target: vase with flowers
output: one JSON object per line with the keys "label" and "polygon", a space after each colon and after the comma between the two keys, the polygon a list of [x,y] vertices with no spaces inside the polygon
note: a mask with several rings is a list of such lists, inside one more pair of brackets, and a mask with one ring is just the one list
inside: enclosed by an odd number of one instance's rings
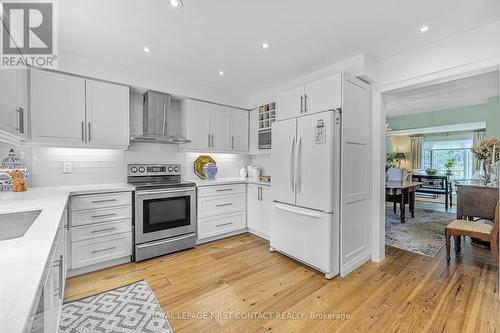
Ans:
{"label": "vase with flowers", "polygon": [[498,181],[498,176],[496,163],[500,160],[500,141],[496,138],[492,137],[492,138],[481,140],[478,146],[473,147],[472,150],[475,156],[481,163],[479,172],[481,180],[487,185],[496,185]]}

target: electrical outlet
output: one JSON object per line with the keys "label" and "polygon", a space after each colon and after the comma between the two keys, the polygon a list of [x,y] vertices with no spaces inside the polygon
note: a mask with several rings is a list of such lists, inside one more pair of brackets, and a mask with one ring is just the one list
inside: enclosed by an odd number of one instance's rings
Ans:
{"label": "electrical outlet", "polygon": [[70,162],[65,161],[64,163],[63,161],[63,173],[68,174],[68,173],[72,173],[72,163]]}

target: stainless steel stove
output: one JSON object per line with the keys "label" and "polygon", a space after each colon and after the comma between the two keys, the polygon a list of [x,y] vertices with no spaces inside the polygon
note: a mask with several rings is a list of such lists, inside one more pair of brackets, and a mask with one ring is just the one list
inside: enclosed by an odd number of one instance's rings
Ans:
{"label": "stainless steel stove", "polygon": [[135,261],[139,261],[194,247],[196,239],[196,198],[195,183],[181,181],[181,165],[175,164],[129,164],[128,169],[128,183],[136,187],[135,196],[134,230],[135,240]]}

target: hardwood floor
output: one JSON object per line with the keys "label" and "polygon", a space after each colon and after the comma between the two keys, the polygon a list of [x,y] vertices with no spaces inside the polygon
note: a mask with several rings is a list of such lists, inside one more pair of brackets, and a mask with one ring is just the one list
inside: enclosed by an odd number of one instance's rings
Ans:
{"label": "hardwood floor", "polygon": [[[320,274],[280,254],[269,252],[269,243],[249,233],[202,245],[194,249],[138,263],[127,264],[69,279],[66,286],[65,301],[78,299],[143,279],[149,283],[163,310],[167,313],[174,332],[345,332],[500,332],[500,304],[498,300],[497,267],[487,251],[462,242],[462,251],[458,259],[454,255],[447,266],[443,247],[434,259],[386,246],[386,259],[380,263],[368,262],[346,277],[327,280]],[[314,319],[311,314],[320,315],[345,315],[345,318]],[[219,318],[186,318],[199,312]],[[223,318],[222,313],[233,314],[232,318]],[[254,314],[252,319],[240,318]]]}

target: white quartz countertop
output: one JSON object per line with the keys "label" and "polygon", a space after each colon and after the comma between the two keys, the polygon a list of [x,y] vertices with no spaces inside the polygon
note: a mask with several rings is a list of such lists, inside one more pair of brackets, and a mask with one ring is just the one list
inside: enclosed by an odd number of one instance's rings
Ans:
{"label": "white quartz countertop", "polygon": [[16,333],[24,332],[25,326],[29,318],[31,309],[44,274],[44,270],[51,250],[66,203],[70,195],[127,191],[133,191],[134,187],[124,183],[115,184],[90,185],[59,187],[40,187],[30,188],[25,192],[16,193],[10,192],[0,192],[0,214],[22,211],[43,210],[25,234],[21,238],[0,241],[0,332],[9,332]]}
{"label": "white quartz countertop", "polygon": [[199,187],[208,186],[220,185],[235,184],[245,184],[249,183],[251,184],[262,185],[271,186],[271,182],[266,182],[258,180],[245,179],[237,178],[217,178],[213,180],[192,180],[197,184],[195,185]]}

